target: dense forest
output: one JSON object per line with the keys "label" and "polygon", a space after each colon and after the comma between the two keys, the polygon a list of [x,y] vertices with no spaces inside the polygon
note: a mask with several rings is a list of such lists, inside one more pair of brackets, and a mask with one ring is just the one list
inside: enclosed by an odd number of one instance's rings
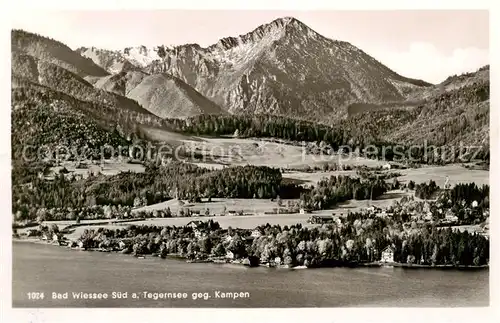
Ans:
{"label": "dense forest", "polygon": [[347,176],[332,176],[328,179],[323,179],[318,182],[317,186],[312,188],[309,192],[306,192],[301,195],[301,199],[304,207],[311,210],[328,209],[337,204],[351,199],[362,200],[374,199],[386,192],[389,188],[383,179],[376,179],[362,180],[359,178],[354,178]]}

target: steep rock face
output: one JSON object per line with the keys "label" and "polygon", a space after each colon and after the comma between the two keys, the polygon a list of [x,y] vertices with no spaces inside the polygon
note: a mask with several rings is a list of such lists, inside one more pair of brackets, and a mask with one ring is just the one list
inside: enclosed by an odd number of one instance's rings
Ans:
{"label": "steep rock face", "polygon": [[123,71],[136,70],[138,67],[128,60],[120,52],[101,49],[98,49],[94,47],[89,48],[81,47],[75,51],[82,56],[92,60],[95,64],[101,67],[110,73],[115,74],[119,73]]}
{"label": "steep rock face", "polygon": [[403,100],[411,92],[430,85],[424,82],[405,78],[392,71],[349,43],[330,40],[318,34],[299,21],[293,18],[282,18],[261,26],[249,33],[238,37],[231,37],[222,39],[214,45],[204,48],[197,45],[186,45],[173,48],[162,48],[163,58],[152,62],[145,70],[150,74],[164,72],[176,76],[231,113],[270,113],[291,115],[313,119],[323,120],[327,117],[337,117],[345,114],[347,104],[354,102],[379,102]]}
{"label": "steep rock face", "polygon": [[144,46],[139,46],[137,47],[129,47],[122,50],[109,50],[92,47],[89,48],[81,47],[76,50],[80,55],[89,59],[110,73],[115,74],[119,73],[123,71],[138,70],[147,66],[156,60],[160,60],[160,56],[158,54],[158,48],[151,49]]}

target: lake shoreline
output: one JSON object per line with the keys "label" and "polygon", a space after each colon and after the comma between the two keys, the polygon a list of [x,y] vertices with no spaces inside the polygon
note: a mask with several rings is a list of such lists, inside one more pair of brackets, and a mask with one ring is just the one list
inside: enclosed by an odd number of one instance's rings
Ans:
{"label": "lake shoreline", "polygon": [[[165,257],[156,254],[144,255],[134,255],[130,253],[125,253],[139,259],[150,258],[158,258],[182,261],[186,263],[200,263],[227,264],[250,267],[265,267],[279,269],[287,269],[292,270],[307,269],[330,268],[377,268],[384,267],[391,268],[398,267],[404,269],[426,269],[449,270],[480,270],[489,269],[489,265],[473,266],[438,265],[407,264],[394,262],[392,263],[377,262],[359,263],[352,262],[348,263],[336,261],[337,265],[323,266],[313,266],[309,267],[305,266],[274,265],[267,263],[260,263],[256,265],[250,265],[244,261],[248,259],[224,259],[220,258],[196,259],[189,259],[178,254],[169,254]],[[69,245],[61,245],[55,242],[42,240],[35,238],[12,238],[13,243],[14,242],[40,244],[63,248],[74,251],[101,252],[109,253],[124,254],[121,250],[109,250],[96,248],[88,249],[77,247],[71,247]]]}

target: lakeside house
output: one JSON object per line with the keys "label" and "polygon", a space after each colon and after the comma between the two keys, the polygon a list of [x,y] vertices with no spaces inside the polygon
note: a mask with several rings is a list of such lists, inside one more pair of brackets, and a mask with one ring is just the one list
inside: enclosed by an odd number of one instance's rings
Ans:
{"label": "lakeside house", "polygon": [[257,228],[255,229],[251,232],[251,237],[254,238],[258,238],[262,236],[263,234],[260,229]]}
{"label": "lakeside house", "polygon": [[194,220],[189,222],[186,224],[186,227],[191,227],[193,229],[197,229],[202,223],[202,221],[198,220]]}
{"label": "lakeside house", "polygon": [[315,224],[319,224],[334,223],[335,220],[333,216],[323,215],[312,215],[307,221],[308,223]]}
{"label": "lakeside house", "polygon": [[228,259],[232,260],[236,257],[234,257],[234,253],[230,251],[227,251],[225,258]]}
{"label": "lakeside house", "polygon": [[454,222],[458,221],[458,217],[451,210],[447,210],[445,214],[445,221],[448,222]]}
{"label": "lakeside house", "polygon": [[309,209],[301,208],[299,210],[299,214],[306,214],[310,213],[310,210]]}
{"label": "lakeside house", "polygon": [[392,247],[390,246],[388,246],[382,251],[381,256],[380,262],[386,263],[390,263],[394,262],[394,251]]}

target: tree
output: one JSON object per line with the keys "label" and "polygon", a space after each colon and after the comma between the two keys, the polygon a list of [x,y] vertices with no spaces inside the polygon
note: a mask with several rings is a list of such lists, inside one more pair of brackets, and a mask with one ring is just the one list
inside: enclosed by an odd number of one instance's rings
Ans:
{"label": "tree", "polygon": [[49,233],[52,237],[53,234],[55,234],[59,233],[59,229],[57,225],[55,224],[51,224],[50,228],[49,229]]}
{"label": "tree", "polygon": [[222,243],[220,241],[215,247],[213,250],[213,252],[214,256],[219,257],[225,256],[226,255],[226,251]]}
{"label": "tree", "polygon": [[201,253],[206,254],[208,254],[207,255],[211,253],[211,250],[213,246],[212,240],[208,237],[207,238],[201,239],[199,243],[199,246]]}
{"label": "tree", "polygon": [[393,191],[394,189],[398,189],[400,186],[400,184],[396,177],[393,179],[392,186]]}
{"label": "tree", "polygon": [[138,207],[141,206],[141,202],[142,202],[140,198],[141,197],[136,196],[138,197],[135,197],[133,204],[134,207]]}
{"label": "tree", "polygon": [[246,250],[244,242],[242,238],[237,234],[236,234],[231,241],[228,246],[228,250],[232,252],[235,256],[239,256],[240,257],[245,255]]}

